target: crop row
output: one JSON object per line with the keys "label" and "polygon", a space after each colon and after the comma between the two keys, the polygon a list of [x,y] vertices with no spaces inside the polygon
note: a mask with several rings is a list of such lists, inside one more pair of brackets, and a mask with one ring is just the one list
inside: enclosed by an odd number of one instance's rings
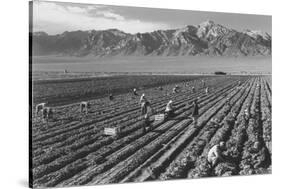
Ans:
{"label": "crop row", "polygon": [[[250,110],[250,117],[247,129],[247,133],[248,139],[245,144],[242,157],[242,161],[240,163],[240,167],[241,169],[240,174],[242,175],[246,175],[260,173],[267,172],[266,168],[271,164],[271,159],[268,150],[265,145],[263,138],[263,127],[261,117],[261,86],[260,84],[256,86],[256,91],[254,96],[253,103]],[[259,80],[260,82],[260,77]]]}

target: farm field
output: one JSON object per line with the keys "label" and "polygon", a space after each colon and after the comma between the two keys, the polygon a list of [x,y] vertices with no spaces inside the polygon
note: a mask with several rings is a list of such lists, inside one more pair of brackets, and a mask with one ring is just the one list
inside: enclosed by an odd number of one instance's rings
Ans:
{"label": "farm field", "polygon": [[32,60],[32,71],[35,72],[39,71],[42,72],[62,72],[66,69],[72,72],[96,72],[113,73],[111,72],[121,73],[125,72],[132,73],[145,73],[149,72],[156,73],[164,73],[168,74],[170,73],[193,74],[211,74],[218,70],[233,74],[244,75],[257,74],[271,74],[272,70],[272,61],[271,56],[241,57],[193,56],[115,56],[114,58],[110,57],[100,57],[98,58],[89,56],[83,57],[44,56],[34,56]]}
{"label": "farm field", "polygon": [[185,81],[189,81],[194,80],[199,78],[203,78],[208,79],[208,76],[165,75],[119,75],[103,77],[95,77],[85,78],[84,75],[80,75],[79,78],[63,79],[64,78],[49,80],[37,80],[33,81],[32,85],[33,89],[33,103],[43,102],[48,102],[49,104],[56,105],[66,104],[83,100],[89,100],[93,98],[98,98],[108,96],[111,92],[115,95],[130,91],[134,88],[142,89],[175,83]]}
{"label": "farm field", "polygon": [[[131,76],[126,80],[121,76],[100,78],[74,79],[70,82],[66,80],[38,81],[34,85],[33,91],[34,105],[39,102],[54,100],[50,104],[54,106],[54,118],[47,123],[42,121],[41,116],[35,115],[33,106],[31,135],[32,141],[32,161],[33,187],[58,187],[143,181],[209,177],[218,176],[263,174],[271,174],[271,156],[272,152],[271,143],[271,97],[272,93],[271,76],[155,76]],[[162,113],[168,101],[173,100],[175,107],[175,118],[159,121],[153,121],[154,116],[149,117],[152,122],[149,130],[144,133],[142,129],[145,123],[141,115],[139,101],[140,96],[134,96],[130,91],[133,86],[137,86],[139,94],[145,93],[155,111],[156,114]],[[226,161],[218,163],[215,167],[210,167],[206,158],[209,149],[220,141],[225,141],[227,149],[224,153]],[[199,109],[199,116],[197,126],[188,117],[193,112],[191,103],[194,99],[198,99]],[[92,104],[88,115],[80,114],[78,101],[87,99]],[[106,136],[103,132],[105,127],[116,128],[120,129],[120,134],[116,136]],[[176,84],[181,88],[180,93],[171,93]],[[110,92],[114,94],[114,101],[109,101],[107,94]],[[210,92],[206,95],[202,80],[204,80]],[[195,93],[190,90],[191,86],[195,86]],[[163,87],[163,90],[159,90],[159,86]],[[104,83],[110,83],[107,87]],[[230,104],[226,103],[228,98]]]}

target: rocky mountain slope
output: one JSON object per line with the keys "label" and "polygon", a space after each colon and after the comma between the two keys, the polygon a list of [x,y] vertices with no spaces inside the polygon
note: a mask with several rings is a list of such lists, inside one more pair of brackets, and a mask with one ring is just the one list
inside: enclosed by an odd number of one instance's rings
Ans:
{"label": "rocky mountain slope", "polygon": [[100,31],[95,30],[66,32],[56,35],[49,35],[44,32],[34,32],[32,36],[33,38],[33,55],[56,55],[79,56],[85,56],[90,55],[94,56],[137,55],[174,56],[191,55],[228,56],[244,56],[267,55],[271,55],[271,35],[258,31],[252,31],[248,30],[242,31],[238,31],[231,29],[225,27],[212,21],[207,21],[195,26],[189,25],[183,28],[167,30],[158,30],[153,32],[132,34],[126,33],[116,29],[112,29]]}

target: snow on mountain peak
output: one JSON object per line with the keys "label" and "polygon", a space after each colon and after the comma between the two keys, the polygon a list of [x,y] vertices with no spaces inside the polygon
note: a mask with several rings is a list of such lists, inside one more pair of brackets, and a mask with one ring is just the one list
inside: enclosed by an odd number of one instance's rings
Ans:
{"label": "snow on mountain peak", "polygon": [[243,32],[250,36],[256,39],[260,36],[261,37],[265,40],[271,40],[271,36],[266,32],[263,32],[259,30],[246,30]]}
{"label": "snow on mountain peak", "polygon": [[198,26],[198,30],[197,33],[198,37],[203,38],[209,38],[216,37],[222,35],[223,35],[229,32],[230,30],[223,26],[218,24],[215,24],[214,21],[208,20],[202,23]]}

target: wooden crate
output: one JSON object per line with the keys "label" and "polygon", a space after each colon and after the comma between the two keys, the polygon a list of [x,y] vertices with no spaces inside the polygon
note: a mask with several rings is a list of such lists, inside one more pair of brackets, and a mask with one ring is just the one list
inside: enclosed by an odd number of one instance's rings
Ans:
{"label": "wooden crate", "polygon": [[105,135],[114,136],[118,135],[118,134],[120,131],[120,129],[118,128],[104,128],[104,133]]}
{"label": "wooden crate", "polygon": [[164,114],[158,114],[156,115],[155,116],[155,121],[160,121],[164,120],[165,116]]}

